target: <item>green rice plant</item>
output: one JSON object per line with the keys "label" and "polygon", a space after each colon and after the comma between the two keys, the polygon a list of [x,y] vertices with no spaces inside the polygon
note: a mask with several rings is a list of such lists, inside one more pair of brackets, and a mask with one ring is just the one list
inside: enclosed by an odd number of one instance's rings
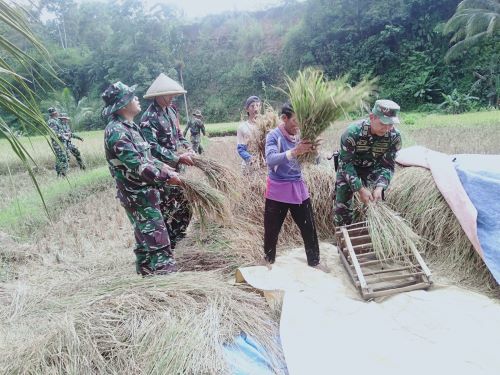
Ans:
{"label": "green rice plant", "polygon": [[[295,80],[287,76],[287,91],[281,89],[289,98],[299,123],[301,139],[309,141],[316,145],[319,145],[319,137],[333,122],[353,109],[363,105],[363,99],[368,97],[373,90],[374,84],[374,80],[364,80],[354,87],[348,86],[346,77],[330,81],[326,80],[322,72],[311,68],[299,72]],[[300,162],[311,162],[317,158],[317,152],[311,152],[299,158]]]}

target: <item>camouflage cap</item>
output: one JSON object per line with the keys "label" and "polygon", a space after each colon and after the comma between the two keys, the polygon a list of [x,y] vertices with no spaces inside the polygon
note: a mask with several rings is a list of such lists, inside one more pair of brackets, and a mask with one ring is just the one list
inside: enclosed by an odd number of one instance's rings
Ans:
{"label": "camouflage cap", "polygon": [[58,117],[61,119],[70,119],[70,117],[65,113],[61,113]]}
{"label": "camouflage cap", "polygon": [[57,111],[57,109],[53,107],[49,107],[48,109],[48,113],[51,114],[56,113]]}
{"label": "camouflage cap", "polygon": [[105,107],[102,112],[102,116],[108,116],[125,107],[134,97],[134,92],[137,86],[137,85],[130,86],[130,87],[124,84],[120,81],[119,81],[109,86],[104,92],[103,92],[101,96],[105,103]]}
{"label": "camouflage cap", "polygon": [[400,106],[396,103],[390,100],[377,100],[374,105],[373,110],[372,108],[372,113],[378,117],[383,124],[387,125],[400,124],[400,121],[398,115],[400,110]]}
{"label": "camouflage cap", "polygon": [[200,110],[196,110],[191,114],[194,116],[199,117],[203,117],[201,112]]}
{"label": "camouflage cap", "polygon": [[256,102],[261,102],[260,98],[256,96],[250,96],[245,102],[245,109],[246,109],[252,104]]}

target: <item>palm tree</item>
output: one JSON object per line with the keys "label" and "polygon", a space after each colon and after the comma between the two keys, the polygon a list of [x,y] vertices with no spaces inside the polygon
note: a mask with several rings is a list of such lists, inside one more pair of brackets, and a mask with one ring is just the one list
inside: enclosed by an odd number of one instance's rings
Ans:
{"label": "palm tree", "polygon": [[[0,0],[0,23],[7,29],[21,35],[35,50],[41,61],[36,60],[10,41],[8,36],[0,33],[0,135],[6,138],[14,151],[26,168],[36,187],[45,206],[42,194],[33,172],[31,163],[36,163],[8,124],[2,117],[2,113],[12,115],[26,127],[34,129],[39,133],[48,137],[51,133],[41,113],[35,100],[35,96],[30,86],[37,84],[41,86],[47,85],[41,72],[47,74],[52,78],[56,78],[54,70],[49,63],[49,53],[32,33],[26,21],[26,16],[21,8],[16,8],[5,0]],[[29,72],[21,74],[15,70]]]}
{"label": "palm tree", "polygon": [[480,41],[487,38],[496,38],[500,27],[500,0],[462,0],[459,4],[455,13],[447,22],[444,29],[445,34],[454,33],[450,42],[454,44],[448,51],[445,57],[446,62],[454,59],[468,48],[475,45]]}

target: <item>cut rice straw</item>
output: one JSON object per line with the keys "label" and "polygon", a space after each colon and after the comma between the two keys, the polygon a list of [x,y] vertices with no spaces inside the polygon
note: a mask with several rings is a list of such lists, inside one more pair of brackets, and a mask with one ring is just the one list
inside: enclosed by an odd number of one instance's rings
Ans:
{"label": "cut rice straw", "polygon": [[418,251],[421,242],[421,238],[412,229],[408,223],[395,212],[382,202],[368,203],[366,210],[366,215],[369,233],[371,238],[373,249],[378,259],[382,260],[393,259],[400,259],[402,263],[412,264],[411,258],[414,251]]}
{"label": "cut rice straw", "polygon": [[397,170],[387,193],[387,201],[407,220],[411,222],[417,233],[427,240],[422,244],[427,259],[432,262],[434,268],[438,267],[448,278],[462,285],[486,292],[491,290],[500,295],[500,287],[494,279],[481,258],[473,247],[455,216],[436,186],[430,170],[419,167],[406,167]]}
{"label": "cut rice straw", "polygon": [[203,172],[207,178],[210,185],[216,189],[224,193],[233,192],[236,190],[235,184],[238,180],[237,175],[229,168],[215,160],[205,157],[195,156],[191,156],[195,167],[199,168]]}
{"label": "cut rice straw", "polygon": [[130,276],[129,271],[118,274],[100,273],[72,282],[61,282],[60,289],[32,309],[18,322],[9,322],[11,335],[3,335],[0,339],[0,372],[16,374],[170,374],[230,374],[231,370],[225,358],[225,345],[230,344],[240,332],[244,332],[259,342],[264,348],[274,373],[284,373],[282,353],[274,338],[278,335],[277,323],[272,320],[264,299],[247,287],[230,285],[216,273],[205,272],[172,274],[167,277],[138,278]]}
{"label": "cut rice straw", "polygon": [[263,167],[266,165],[265,160],[265,151],[266,137],[269,131],[277,127],[279,123],[280,119],[278,114],[268,103],[264,103],[264,113],[258,116],[257,116],[254,130],[248,144],[249,152],[254,156],[255,160],[259,167]]}
{"label": "cut rice straw", "polygon": [[217,220],[221,222],[227,222],[231,215],[228,205],[226,197],[220,192],[205,183],[189,177],[180,175],[179,177],[182,182],[182,187],[185,193],[185,196],[193,211],[197,213],[201,224],[204,225],[209,218]]}

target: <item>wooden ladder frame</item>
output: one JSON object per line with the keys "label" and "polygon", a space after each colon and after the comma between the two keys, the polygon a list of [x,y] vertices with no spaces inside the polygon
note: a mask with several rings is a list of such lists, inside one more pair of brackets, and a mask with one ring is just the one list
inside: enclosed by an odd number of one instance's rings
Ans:
{"label": "wooden ladder frame", "polygon": [[353,283],[360,291],[362,297],[366,300],[402,292],[420,289],[427,289],[432,285],[431,272],[418,251],[414,249],[410,249],[404,263],[397,257],[389,259],[378,259],[373,249],[366,221],[336,228],[337,246],[341,260]]}

